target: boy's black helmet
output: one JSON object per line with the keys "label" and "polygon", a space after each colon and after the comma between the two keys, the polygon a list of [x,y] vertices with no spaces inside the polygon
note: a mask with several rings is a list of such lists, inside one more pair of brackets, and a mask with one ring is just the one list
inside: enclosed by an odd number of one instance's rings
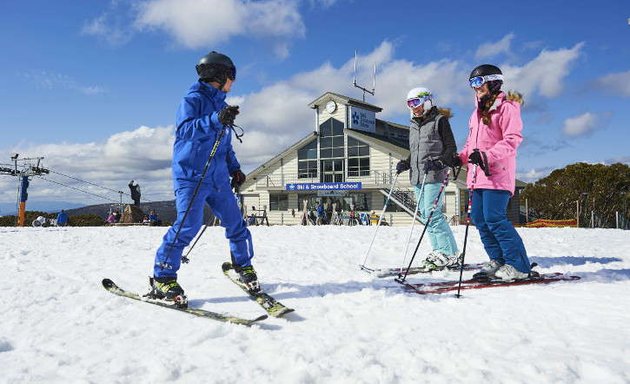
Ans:
{"label": "boy's black helmet", "polygon": [[212,51],[201,58],[196,66],[197,73],[202,81],[209,82],[215,81],[224,84],[228,78],[235,81],[236,75],[236,69],[234,64],[229,57],[216,51]]}
{"label": "boy's black helmet", "polygon": [[474,68],[469,77],[470,78],[481,76],[496,74],[502,74],[502,71],[496,66],[489,64],[484,64],[478,66]]}

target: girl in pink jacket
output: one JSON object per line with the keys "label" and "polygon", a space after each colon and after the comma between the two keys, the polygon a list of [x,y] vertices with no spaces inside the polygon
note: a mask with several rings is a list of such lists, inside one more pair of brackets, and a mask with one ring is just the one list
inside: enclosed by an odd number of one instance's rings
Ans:
{"label": "girl in pink jacket", "polygon": [[521,96],[506,95],[501,89],[503,78],[501,70],[493,65],[485,64],[477,67],[471,72],[469,81],[476,94],[476,107],[470,118],[468,138],[459,156],[462,163],[468,162],[467,184],[472,193],[472,203],[471,218],[479,233],[490,261],[484,264],[482,271],[499,279],[510,280],[528,278],[530,271],[530,263],[521,238],[507,217],[507,206],[515,188],[515,165],[516,151],[522,140],[522,122],[520,112]]}

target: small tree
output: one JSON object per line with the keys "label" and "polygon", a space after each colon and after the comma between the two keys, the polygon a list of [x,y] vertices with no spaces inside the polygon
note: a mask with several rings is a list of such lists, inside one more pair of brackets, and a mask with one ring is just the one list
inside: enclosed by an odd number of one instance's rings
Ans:
{"label": "small tree", "polygon": [[619,212],[625,219],[630,218],[630,167],[624,164],[616,163],[611,165],[576,163],[561,169],[553,171],[550,175],[526,187],[523,192],[522,197],[528,199],[530,208],[540,217],[551,219],[565,219],[578,217],[580,226],[590,226],[592,210],[595,214],[597,225],[603,227],[614,227],[616,222],[615,217],[615,212]]}

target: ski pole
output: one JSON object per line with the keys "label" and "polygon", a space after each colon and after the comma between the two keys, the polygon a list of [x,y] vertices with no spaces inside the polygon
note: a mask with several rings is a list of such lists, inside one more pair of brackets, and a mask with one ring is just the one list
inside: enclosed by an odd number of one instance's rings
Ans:
{"label": "ski pole", "polygon": [[425,226],[418,241],[415,249],[412,255],[411,259],[407,268],[405,271],[404,275],[401,274],[394,280],[402,284],[404,284],[409,271],[414,260],[420,245],[430,223],[432,217],[439,203],[442,194],[448,182],[450,174],[450,169],[448,169],[445,177],[443,181],[436,197],[433,202],[431,210],[425,224]]}
{"label": "ski pole", "polygon": [[418,211],[419,205],[424,193],[424,187],[427,177],[428,171],[425,171],[422,182],[420,188],[420,192],[417,199],[413,217],[411,228],[407,239],[405,248],[403,254],[403,260],[401,264],[400,272],[402,273],[404,266],[406,262],[406,257],[409,246],[415,225]]}
{"label": "ski pole", "polygon": [[397,173],[392,183],[383,208],[375,229],[374,233],[366,253],[363,264],[360,266],[362,270],[371,271],[371,269],[365,266],[368,257],[375,239],[383,217],[395,186],[396,185],[399,174]]}
{"label": "ski pole", "polygon": [[465,233],[462,252],[461,255],[461,261],[458,288],[456,296],[457,298],[461,297],[460,293],[465,260],[466,249],[468,234],[471,219],[472,197],[476,181],[477,171],[477,166],[475,163],[473,170],[473,179],[469,191],[469,195],[467,211],[467,215]]}
{"label": "ski pole", "polygon": [[[192,196],[173,240],[168,246],[166,253],[170,252],[170,251],[176,242],[183,227],[186,219],[188,216],[191,208],[197,196],[200,189],[201,185],[205,178],[211,162],[213,159],[216,153],[221,140],[226,130],[222,128],[214,144],[210,154],[205,164],[200,178],[193,192]],[[182,262],[187,263],[189,262],[189,258],[182,258]],[[164,268],[164,265],[161,267]]]}

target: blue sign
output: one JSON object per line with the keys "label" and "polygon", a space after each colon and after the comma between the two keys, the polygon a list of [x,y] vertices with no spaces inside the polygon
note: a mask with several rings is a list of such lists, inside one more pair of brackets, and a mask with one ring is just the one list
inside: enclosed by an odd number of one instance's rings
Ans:
{"label": "blue sign", "polygon": [[334,183],[292,183],[286,184],[286,191],[324,191],[347,190],[362,190],[362,182],[336,182]]}

